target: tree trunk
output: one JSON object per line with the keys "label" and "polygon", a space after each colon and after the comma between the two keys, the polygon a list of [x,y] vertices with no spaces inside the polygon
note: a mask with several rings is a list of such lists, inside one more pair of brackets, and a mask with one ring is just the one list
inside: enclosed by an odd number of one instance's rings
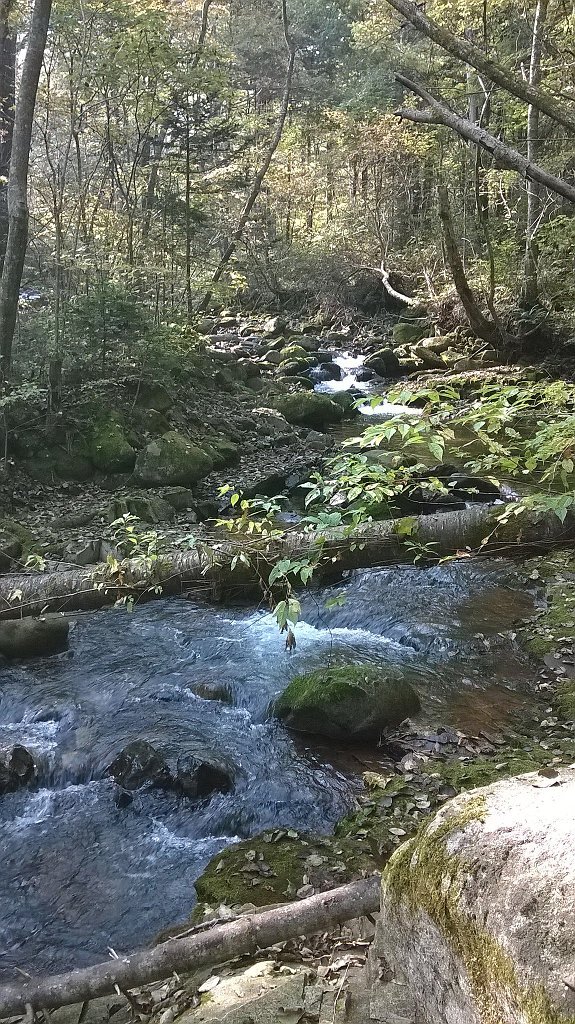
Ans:
{"label": "tree trunk", "polygon": [[492,60],[480,49],[468,40],[456,37],[447,29],[439,25],[424,14],[420,5],[407,0],[386,0],[389,4],[406,18],[415,27],[452,55],[475,68],[493,83],[535,107],[571,131],[575,131],[575,112],[572,107],[564,103],[539,86],[526,81]]}
{"label": "tree trunk", "polygon": [[19,295],[28,238],[28,221],[29,217],[27,193],[28,173],[33,121],[39,77],[46,43],[52,0],[35,0],[29,29],[28,40],[16,105],[8,188],[8,211],[9,225],[5,256],[0,285],[0,364],[3,381],[10,374],[12,347],[17,315]]}
{"label": "tree trunk", "polygon": [[296,46],[289,32],[287,13],[286,0],[282,0],[282,14],[284,33],[288,56],[283,96],[274,134],[270,142],[261,165],[257,172],[248,197],[241,214],[238,223],[230,241],[223,253],[219,263],[211,278],[211,284],[198,307],[199,311],[205,311],[209,306],[213,292],[213,288],[221,278],[226,267],[234,253],[238,243],[241,239],[250,215],[260,193],[265,176],[281,140],[288,111],[295,65],[296,51]]}
{"label": "tree trunk", "polygon": [[110,994],[119,989],[124,991],[163,979],[175,972],[191,971],[209,965],[221,964],[242,955],[252,955],[273,945],[301,935],[311,935],[332,928],[342,922],[378,912],[380,897],[380,876],[375,875],[290,904],[240,917],[197,933],[169,940],[152,949],[60,975],[6,986],[0,990],[0,1018],[25,1012],[29,1006],[34,1010],[47,1010],[85,1001]]}
{"label": "tree trunk", "polygon": [[575,187],[536,164],[532,163],[524,156],[481,128],[456,113],[421,86],[398,73],[395,79],[407,89],[424,100],[431,110],[413,110],[401,108],[395,111],[397,117],[419,123],[435,125],[443,125],[452,129],[459,135],[490,153],[497,165],[516,171],[526,179],[537,182],[571,202],[575,203]]}
{"label": "tree trunk", "polygon": [[457,293],[463,306],[472,330],[480,339],[496,348],[505,340],[495,322],[487,318],[481,311],[468,282],[460,255],[450,209],[447,188],[441,185],[438,191],[439,203],[439,213],[442,226],[446,258],[452,275]]}
{"label": "tree trunk", "polygon": [[[222,592],[245,591],[250,588],[261,591],[274,564],[282,558],[322,560],[313,580],[330,580],[347,570],[410,562],[414,554],[404,543],[398,529],[401,519],[376,523],[366,523],[348,534],[345,529],[335,528],[316,535],[301,533],[286,534],[282,540],[255,543],[252,538],[239,538],[234,542],[226,542],[213,549],[206,546],[185,554],[168,554],[159,560],[153,577],[139,562],[125,563],[119,578],[110,575],[106,565],[33,574],[7,574],[0,577],[0,620],[52,611],[91,610],[104,607],[130,595],[139,600],[152,599],[156,596],[191,594],[221,596]],[[574,534],[574,519],[568,516],[564,524],[553,514],[543,517],[532,515],[512,516],[507,526],[497,525],[501,510],[485,505],[472,505],[466,510],[418,516],[411,537],[423,546],[430,544],[438,558],[462,550],[498,554],[528,547],[547,547],[567,542]],[[231,569],[232,560],[241,552],[249,554],[250,565],[246,566],[236,558],[236,568]]]}
{"label": "tree trunk", "polygon": [[0,274],[2,269],[8,234],[8,181],[14,124],[15,88],[16,54],[16,32],[13,23],[15,0],[0,0]]}
{"label": "tree trunk", "polygon": [[[537,244],[535,239],[541,207],[541,186],[538,182],[527,179],[527,207],[525,253],[523,270],[522,301],[529,308],[535,305],[538,299],[538,261]],[[538,0],[534,21],[529,76],[529,84],[538,86],[541,76],[541,59],[543,47],[544,32],[547,14],[548,0]],[[535,162],[539,148],[538,142],[540,122],[539,109],[530,103],[527,119],[527,159],[530,165]]]}

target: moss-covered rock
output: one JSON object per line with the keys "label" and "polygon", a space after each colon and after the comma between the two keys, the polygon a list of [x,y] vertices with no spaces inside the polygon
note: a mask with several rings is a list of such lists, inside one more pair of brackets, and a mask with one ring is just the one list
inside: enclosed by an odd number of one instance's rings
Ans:
{"label": "moss-covered rock", "polygon": [[201,448],[213,461],[214,467],[219,468],[235,465],[238,463],[240,456],[238,446],[227,438],[215,437],[212,436],[201,439]]}
{"label": "moss-covered rock", "polygon": [[385,729],[399,725],[403,720],[418,712],[420,707],[419,698],[410,684],[399,674],[374,665],[353,664],[320,669],[294,678],[274,705],[274,713],[289,727],[296,731],[322,735],[341,741],[377,741]]}
{"label": "moss-covered rock", "polygon": [[396,345],[416,343],[428,336],[431,328],[431,324],[428,318],[414,318],[408,319],[406,318],[399,321],[393,328],[393,338]]}
{"label": "moss-covered rock", "polygon": [[313,361],[311,361],[306,358],[299,358],[283,361],[278,365],[277,370],[278,376],[287,377],[297,376],[303,374],[313,365]]}
{"label": "moss-covered rock", "polygon": [[553,790],[548,789],[549,777],[528,775],[478,790],[449,802],[418,834],[395,853],[383,875],[380,924],[381,946],[378,951],[407,984],[424,1022],[457,1021],[476,1024],[571,1024],[575,1019],[575,995],[564,979],[571,977],[575,939],[573,854],[575,835],[572,809],[575,792],[573,773],[565,769],[555,774]]}
{"label": "moss-covered rock", "polygon": [[176,512],[186,511],[195,508],[195,497],[193,493],[189,488],[181,487],[176,487],[164,491],[163,496],[164,500],[169,503]]}
{"label": "moss-covered rock", "polygon": [[136,451],[128,441],[123,428],[119,423],[112,419],[107,419],[94,424],[89,441],[89,457],[98,470],[108,473],[118,473],[129,472],[134,466],[136,458]]}
{"label": "moss-covered rock", "polygon": [[175,518],[175,510],[172,504],[160,496],[153,495],[131,495],[114,498],[108,510],[108,520],[112,522],[126,514],[133,515],[143,522],[151,524],[170,522]]}
{"label": "moss-covered rock", "polygon": [[144,450],[140,452],[136,460],[135,475],[139,482],[148,486],[165,486],[173,485],[192,486],[209,473],[213,467],[213,461],[204,451],[193,443],[190,439],[176,431],[169,431],[161,437],[150,442]]}
{"label": "moss-covered rock", "polygon": [[6,572],[13,568],[15,560],[24,561],[29,554],[33,553],[37,543],[33,534],[28,528],[8,518],[0,518],[0,572]]}
{"label": "moss-covered rock", "polygon": [[[304,347],[298,344],[290,344],[281,350],[280,354],[282,363],[283,362],[302,359],[308,359],[309,353]],[[315,360],[311,360],[312,364]]]}
{"label": "moss-covered rock", "polygon": [[371,871],[375,868],[372,858],[353,841],[344,837],[334,838],[277,829],[234,845],[214,857],[195,884],[198,899],[212,908],[222,905],[234,906],[250,903],[260,906],[297,898],[298,890],[307,887],[301,895],[309,895],[311,891],[323,891],[361,876],[362,871]]}
{"label": "moss-covered rock", "polygon": [[340,422],[343,417],[342,409],[326,395],[310,392],[305,392],[287,396],[277,401],[277,408],[287,420],[291,424],[311,427],[318,430],[325,430],[329,425]]}

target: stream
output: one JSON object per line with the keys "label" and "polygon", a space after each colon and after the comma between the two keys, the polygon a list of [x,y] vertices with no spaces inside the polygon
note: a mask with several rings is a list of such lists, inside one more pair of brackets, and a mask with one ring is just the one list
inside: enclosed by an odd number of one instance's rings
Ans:
{"label": "stream", "polygon": [[[403,566],[352,573],[337,585],[305,596],[296,652],[288,656],[271,614],[261,610],[207,606],[183,600],[160,600],[128,612],[119,608],[78,616],[67,651],[62,655],[4,666],[0,673],[0,746],[20,742],[36,753],[41,771],[38,788],[5,796],[0,803],[2,866],[0,878],[0,977],[13,980],[16,967],[36,973],[86,965],[105,958],[109,945],[121,953],[146,944],[164,927],[188,916],[194,902],[194,882],[209,859],[226,845],[274,825],[328,832],[353,803],[359,781],[324,761],[312,743],[295,742],[280,724],[268,719],[268,705],[295,673],[335,660],[368,661],[402,667],[422,695],[421,727],[441,722],[465,729],[496,726],[508,704],[528,700],[533,673],[514,641],[513,621],[532,612],[534,601],[508,563],[479,561],[454,563],[423,570]],[[146,738],[171,757],[184,753],[192,741],[228,758],[236,767],[236,791],[197,804],[163,791],[139,791],[130,807],[115,806],[115,787],[103,770],[127,741]],[[191,687],[201,683],[227,684],[233,697],[230,705],[196,696]],[[326,609],[326,600],[342,595],[342,606]]]}

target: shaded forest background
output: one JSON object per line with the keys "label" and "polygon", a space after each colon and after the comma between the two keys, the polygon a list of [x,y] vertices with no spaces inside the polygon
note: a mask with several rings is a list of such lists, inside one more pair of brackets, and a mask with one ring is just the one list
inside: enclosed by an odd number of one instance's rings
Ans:
{"label": "shaded forest background", "polygon": [[[445,328],[458,316],[439,218],[437,186],[448,185],[450,209],[464,269],[483,307],[495,308],[505,324],[549,322],[568,340],[572,331],[575,302],[573,202],[546,189],[527,185],[525,179],[442,125],[414,122],[395,113],[402,106],[423,110],[395,76],[421,83],[451,109],[569,184],[575,182],[575,136],[566,127],[501,88],[430,40],[388,4],[356,0],[290,0],[284,10],[278,0],[169,0],[58,0],[53,4],[35,111],[29,180],[30,230],[15,341],[15,365],[28,377],[45,377],[50,362],[75,363],[105,374],[112,363],[172,346],[175,360],[186,346],[199,309],[235,307],[348,317],[382,313],[393,301],[382,286],[382,267],[399,291],[421,296],[442,313]],[[575,15],[570,4],[511,4],[501,0],[439,0],[416,8],[499,63],[505,74],[538,82],[567,106],[575,96]],[[5,0],[1,7],[4,72],[10,43],[20,68],[30,14],[27,5]],[[281,138],[240,238],[234,243],[235,231],[275,131]],[[2,234],[6,234],[6,152],[0,152]],[[3,142],[14,111],[4,82]],[[227,250],[231,258],[212,289],[209,283]],[[293,49],[293,73],[288,81],[290,45]]]}

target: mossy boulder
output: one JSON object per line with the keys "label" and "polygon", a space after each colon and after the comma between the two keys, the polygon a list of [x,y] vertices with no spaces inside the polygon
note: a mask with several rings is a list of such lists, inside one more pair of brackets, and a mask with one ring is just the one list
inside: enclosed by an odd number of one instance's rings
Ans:
{"label": "mossy boulder", "polygon": [[395,345],[402,345],[416,343],[430,335],[431,324],[428,318],[414,318],[410,319],[403,319],[393,326],[393,337]]}
{"label": "mossy boulder", "polygon": [[0,572],[6,572],[13,568],[14,560],[25,560],[27,556],[33,552],[36,542],[33,534],[28,528],[8,518],[0,518]]}
{"label": "mossy boulder", "polygon": [[108,518],[111,523],[125,514],[133,515],[144,523],[155,524],[170,522],[175,518],[175,510],[173,505],[167,500],[157,495],[131,495],[114,499],[108,510]]}
{"label": "mossy boulder", "polygon": [[302,426],[307,426],[322,431],[332,424],[340,422],[343,417],[342,409],[326,395],[310,392],[303,392],[287,396],[277,402],[277,408],[289,423]]}
{"label": "mossy boulder", "polygon": [[212,460],[214,467],[221,468],[234,465],[238,463],[240,457],[238,445],[226,438],[214,437],[208,437],[201,440],[201,448]]}
{"label": "mossy boulder", "polygon": [[377,741],[386,729],[396,727],[404,720],[420,710],[420,701],[413,687],[397,672],[366,664],[351,664],[320,669],[295,677],[274,705],[274,713],[290,728],[300,732],[322,735],[343,742]]}
{"label": "mossy boulder", "polygon": [[139,483],[149,486],[161,486],[180,485],[185,487],[192,486],[208,474],[213,469],[213,461],[206,452],[196,445],[187,437],[176,431],[170,431],[160,437],[150,442],[144,450],[140,452],[136,461],[135,476]]}
{"label": "mossy boulder", "polygon": [[181,487],[175,487],[163,492],[163,497],[165,501],[169,503],[176,512],[186,511],[195,508],[195,497],[193,492],[189,488]]}
{"label": "mossy boulder", "polygon": [[[309,351],[299,344],[290,344],[281,350],[280,354],[282,362],[309,358]],[[310,363],[314,363],[315,359],[310,359]]]}
{"label": "mossy boulder", "polygon": [[306,887],[302,895],[309,895],[314,891],[324,891],[360,877],[363,871],[373,871],[374,865],[371,856],[352,839],[325,837],[283,829],[276,829],[234,845],[214,857],[195,884],[198,900],[214,909],[221,905],[234,906],[250,903],[259,906],[298,898],[298,891]]}
{"label": "mossy boulder", "polygon": [[96,468],[103,472],[110,473],[119,473],[128,472],[133,469],[136,459],[136,451],[129,442],[121,425],[112,418],[95,424],[92,430],[89,440],[89,452],[90,458]]}
{"label": "mossy boulder", "polygon": [[314,364],[306,358],[295,359],[285,360],[280,363],[277,368],[277,374],[284,377],[297,376],[306,372]]}

